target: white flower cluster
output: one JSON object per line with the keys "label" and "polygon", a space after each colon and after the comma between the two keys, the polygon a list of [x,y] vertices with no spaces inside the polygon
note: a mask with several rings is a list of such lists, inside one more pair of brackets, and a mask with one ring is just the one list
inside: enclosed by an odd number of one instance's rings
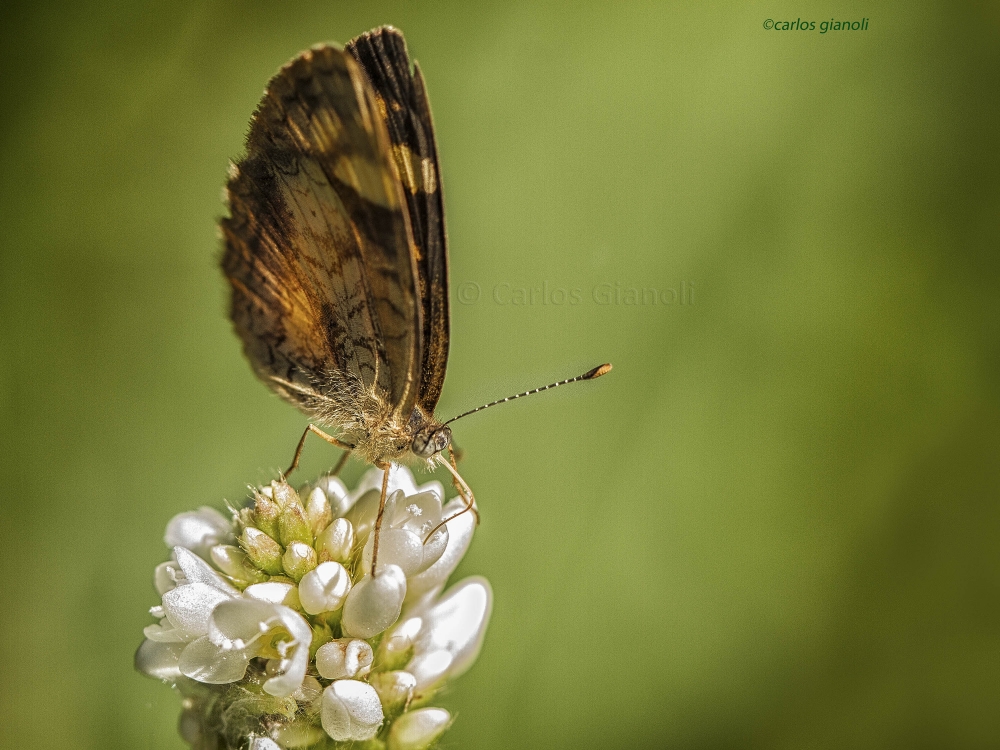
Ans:
{"label": "white flower cluster", "polygon": [[471,576],[442,593],[446,582],[470,544],[475,526],[474,513],[457,514],[464,504],[460,497],[442,506],[443,488],[436,481],[418,487],[408,469],[392,466],[374,577],[370,572],[383,472],[369,471],[352,493],[333,476],[296,491],[282,481],[256,491],[252,505],[233,513],[232,521],[208,506],[174,517],[168,525],[165,538],[173,558],[157,567],[154,580],[162,602],[150,611],[160,621],[147,627],[135,661],[138,670],[173,684],[185,696],[180,733],[197,750],[356,747],[360,741],[373,750],[422,750],[433,745],[451,723],[449,711],[425,705],[444,682],[466,670],[478,655],[490,614],[492,595],[486,579]]}

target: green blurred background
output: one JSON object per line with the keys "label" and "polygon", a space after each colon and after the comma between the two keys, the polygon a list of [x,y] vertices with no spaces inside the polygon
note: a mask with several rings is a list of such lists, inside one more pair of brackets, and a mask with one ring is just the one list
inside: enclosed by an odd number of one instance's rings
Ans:
{"label": "green blurred background", "polygon": [[[611,360],[611,376],[484,413],[455,426],[465,475],[479,498],[484,522],[458,574],[485,574],[496,589],[493,619],[480,662],[439,701],[459,716],[443,748],[994,748],[1000,746],[1000,231],[998,227],[1000,16],[996,2],[620,4],[357,2],[204,2],[4,3],[2,21],[0,396],[2,407],[2,745],[12,748],[182,748],[174,730],[180,701],[167,687],[132,672],[132,656],[156,598],[151,582],[166,521],[178,511],[244,497],[246,483],[267,481],[286,465],[306,420],[254,379],[228,324],[215,227],[228,160],[240,156],[247,122],[270,75],[300,49],[390,22],[403,29],[429,83],[445,180],[453,281],[453,345],[441,416]],[[870,18],[866,32],[764,31],[764,20],[820,20]],[[303,480],[332,464],[335,454],[318,443],[307,451]],[[631,305],[630,288],[659,290],[657,304]],[[553,289],[579,290],[579,304],[556,304]]]}

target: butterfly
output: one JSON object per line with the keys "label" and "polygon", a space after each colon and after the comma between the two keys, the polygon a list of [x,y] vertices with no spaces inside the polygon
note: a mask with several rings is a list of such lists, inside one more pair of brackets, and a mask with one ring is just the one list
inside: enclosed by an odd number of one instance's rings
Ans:
{"label": "butterfly", "polygon": [[[473,495],[457,471],[450,427],[433,416],[444,382],[449,349],[448,260],[440,173],[430,107],[420,66],[411,67],[403,34],[387,25],[353,38],[344,48],[320,44],[296,56],[271,79],[250,124],[245,157],[233,166],[225,189],[230,215],[219,222],[225,248],[222,267],[231,289],[230,317],[256,375],[316,422],[336,428],[336,437],[311,424],[305,429],[286,477],[295,467],[310,431],[346,451],[335,473],[351,453],[385,470],[372,565],[374,575],[378,535],[391,463],[406,460],[447,467],[469,510],[473,509]],[[547,387],[603,375],[597,367],[588,374]]]}

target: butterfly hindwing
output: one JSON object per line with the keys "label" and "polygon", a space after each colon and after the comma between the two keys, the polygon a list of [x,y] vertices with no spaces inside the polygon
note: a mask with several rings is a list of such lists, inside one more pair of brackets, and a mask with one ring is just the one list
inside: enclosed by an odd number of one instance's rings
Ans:
{"label": "butterfly hindwing", "polygon": [[231,216],[221,222],[225,245],[223,267],[232,289],[232,319],[255,371],[282,395],[308,412],[316,409],[316,397],[350,377],[382,392],[395,412],[408,416],[417,399],[420,380],[422,315],[412,229],[380,103],[354,59],[336,46],[319,46],[295,58],[272,79],[250,125],[246,157],[237,164],[227,186]]}
{"label": "butterfly hindwing", "polygon": [[446,370],[449,340],[448,263],[440,173],[431,114],[422,75],[415,64],[412,73],[404,39],[399,31],[391,27],[382,27],[361,35],[349,43],[346,48],[362,66],[384,113],[416,247],[417,288],[422,312],[421,346],[422,354],[417,401],[427,414],[432,414],[441,392]]}

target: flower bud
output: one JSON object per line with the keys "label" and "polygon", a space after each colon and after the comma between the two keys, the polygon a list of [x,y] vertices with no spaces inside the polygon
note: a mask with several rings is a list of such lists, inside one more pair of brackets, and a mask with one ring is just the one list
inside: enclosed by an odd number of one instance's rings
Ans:
{"label": "flower bud", "polygon": [[246,554],[236,546],[219,544],[213,546],[210,550],[210,560],[224,573],[232,577],[238,577],[243,571],[243,563],[246,558]]}
{"label": "flower bud", "polygon": [[212,547],[210,551],[210,558],[217,567],[232,579],[242,584],[263,582],[267,580],[267,576],[259,571],[249,560],[245,552],[235,546],[219,544]]}
{"label": "flower bud", "polygon": [[259,492],[255,494],[255,502],[253,514],[253,524],[259,529],[276,540],[278,536],[278,519],[282,508],[271,498],[270,493]]}
{"label": "flower bud", "polygon": [[321,488],[315,487],[309,493],[305,507],[306,518],[309,522],[312,533],[315,535],[325,528],[333,519],[333,515],[331,507],[326,495]]}
{"label": "flower bud", "polygon": [[276,575],[283,572],[282,559],[282,547],[271,537],[256,527],[246,527],[239,540],[240,545],[246,552],[248,557],[255,566],[264,572]]}
{"label": "flower bud", "polygon": [[335,562],[323,562],[314,569],[305,574],[300,581],[299,590],[299,596],[303,609],[309,614],[314,615],[338,610],[343,604],[351,588],[351,578],[342,564]]}
{"label": "flower bud", "polygon": [[315,658],[317,670],[321,676],[327,679],[335,679],[352,678],[366,675],[370,672],[373,661],[373,651],[371,647],[365,640],[344,638],[331,641],[321,646],[316,652]]}
{"label": "flower bud", "polygon": [[378,694],[385,710],[391,714],[403,708],[411,698],[416,687],[416,680],[413,675],[405,671],[396,671],[380,672],[371,676],[369,681]]}
{"label": "flower bud", "polygon": [[374,738],[384,718],[383,710],[377,694],[371,686],[363,682],[354,680],[339,680],[334,682],[324,690],[321,708],[321,721],[323,728],[331,738],[337,741],[361,741]]}
{"label": "flower bud", "polygon": [[306,721],[295,721],[289,724],[281,725],[273,730],[274,737],[279,743],[273,747],[280,749],[296,750],[314,746],[326,738],[322,729]]}
{"label": "flower bud", "polygon": [[320,532],[316,540],[316,547],[321,561],[330,560],[343,563],[349,559],[353,550],[355,535],[353,525],[345,518],[337,518]]}
{"label": "flower bud", "polygon": [[[420,569],[423,557],[423,549],[422,540],[414,533],[404,529],[388,528],[382,527],[379,540],[378,565],[379,570],[388,565],[398,565],[403,571],[404,575],[412,575]],[[362,569],[370,570],[371,566],[375,535],[371,534],[368,538],[362,556]]]}
{"label": "flower bud", "polygon": [[283,509],[278,519],[279,525],[279,539],[284,546],[296,541],[309,545],[313,544],[313,534],[304,510],[296,495],[293,501],[289,501]]}
{"label": "flower bud", "polygon": [[296,609],[301,609],[297,588],[291,583],[276,581],[268,581],[250,585],[244,591],[245,596],[261,601],[269,602],[273,604],[281,604]]}
{"label": "flower bud", "polygon": [[296,581],[300,580],[306,573],[316,567],[318,561],[316,552],[310,545],[297,541],[293,541],[288,546],[282,558],[282,564],[286,573]]}
{"label": "flower bud", "polygon": [[319,479],[315,484],[317,488],[322,489],[330,504],[334,516],[342,516],[351,508],[351,502],[347,488],[340,479],[334,476],[327,475]]}
{"label": "flower bud", "polygon": [[209,550],[213,545],[233,540],[232,524],[223,514],[212,508],[204,506],[196,510],[175,515],[168,524],[164,539],[167,546],[171,548],[179,546],[192,550],[196,554],[207,559]]}
{"label": "flower bud", "polygon": [[406,592],[406,581],[405,574],[398,566],[390,565],[377,571],[374,577],[367,575],[356,584],[348,594],[344,607],[342,626],[346,634],[366,639],[382,632],[396,621],[399,615]]}
{"label": "flower bud", "polygon": [[311,704],[320,699],[324,688],[316,678],[311,675],[307,675],[303,680],[302,684],[296,691],[292,693],[292,698],[303,703]]}
{"label": "flower bud", "polygon": [[451,715],[446,709],[427,707],[405,713],[394,722],[389,732],[388,741],[388,750],[426,750],[441,736],[448,727],[451,721]]}
{"label": "flower bud", "polygon": [[424,625],[421,617],[410,617],[398,623],[381,641],[379,647],[378,661],[382,668],[389,670],[398,669],[407,664],[413,655],[415,641]]}
{"label": "flower bud", "polygon": [[278,505],[280,509],[284,510],[289,504],[300,503],[296,492],[286,481],[271,481],[269,495]]}
{"label": "flower bud", "polygon": [[[360,538],[366,538],[372,530],[378,514],[381,494],[379,489],[372,489],[362,495],[358,501],[346,514],[346,518],[350,520],[355,529],[356,535]],[[394,517],[397,501],[406,500],[401,490],[388,493],[383,518],[388,519]]]}

